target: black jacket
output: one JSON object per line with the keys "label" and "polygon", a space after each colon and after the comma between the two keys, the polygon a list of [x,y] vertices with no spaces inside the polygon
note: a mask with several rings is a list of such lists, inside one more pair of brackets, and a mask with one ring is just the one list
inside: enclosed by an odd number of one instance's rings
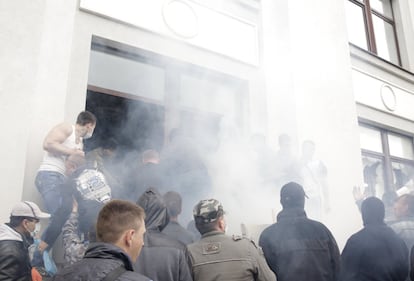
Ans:
{"label": "black jacket", "polygon": [[270,226],[263,231],[259,240],[259,244],[263,249],[266,260],[270,267],[276,274],[278,281],[306,280],[309,281],[332,281],[337,280],[340,265],[339,252],[336,242],[330,231],[321,223],[307,218],[305,211],[301,208],[283,209],[277,216],[277,223]]}
{"label": "black jacket", "polygon": [[28,248],[33,241],[22,235],[16,231],[7,224],[0,225],[0,280],[27,281],[31,281],[31,268],[29,256],[28,252]]}
{"label": "black jacket", "polygon": [[58,281],[62,280],[81,281],[85,280],[92,281],[102,280],[111,272],[120,266],[125,266],[126,271],[115,280],[122,281],[150,281],[150,279],[136,272],[133,272],[133,267],[130,258],[119,248],[111,244],[105,243],[93,243],[87,250],[83,259],[80,261],[60,271],[54,276],[53,280]]}
{"label": "black jacket", "polygon": [[190,244],[195,242],[195,237],[192,235],[193,234],[181,226],[178,222],[170,221],[168,225],[164,228],[162,232],[171,238],[179,241],[186,245]]}
{"label": "black jacket", "polygon": [[405,281],[408,275],[408,250],[403,240],[397,236],[393,230],[384,224],[375,224],[371,225],[367,225],[361,230],[350,237],[347,242],[341,256],[342,263],[340,281]]}
{"label": "black jacket", "polygon": [[141,206],[145,211],[146,216],[145,221],[147,231],[144,238],[144,245],[140,255],[134,266],[136,271],[149,277],[155,281],[192,281],[190,269],[190,259],[185,245],[178,241],[170,238],[161,232],[169,221],[167,210],[161,195],[154,189],[148,189],[138,200],[137,204]]}

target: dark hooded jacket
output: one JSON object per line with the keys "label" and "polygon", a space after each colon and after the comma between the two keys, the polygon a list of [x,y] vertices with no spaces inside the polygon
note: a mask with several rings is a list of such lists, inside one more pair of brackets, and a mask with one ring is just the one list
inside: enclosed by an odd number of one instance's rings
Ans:
{"label": "dark hooded jacket", "polygon": [[364,228],[350,237],[345,246],[341,256],[341,270],[340,281],[404,281],[408,276],[408,250],[403,240],[389,227],[385,225],[384,220],[385,209],[383,203],[375,197],[371,197],[364,200],[361,207],[361,211],[364,224]]}
{"label": "dark hooded jacket", "polygon": [[121,281],[150,281],[150,279],[136,272],[133,272],[133,265],[128,255],[119,248],[114,245],[106,243],[95,243],[90,245],[90,246],[86,252],[84,258],[80,261],[58,272],[53,279],[55,281],[66,280],[79,281],[83,280],[94,281],[102,280],[114,270],[123,265],[126,271],[121,274],[116,280]]}
{"label": "dark hooded jacket", "polygon": [[170,238],[161,232],[168,223],[169,219],[166,206],[161,195],[155,189],[150,188],[138,199],[137,204],[141,206],[145,211],[146,216],[145,221],[147,231],[144,238],[144,246],[138,259],[134,266],[135,269],[142,274],[148,276],[155,281],[191,281],[190,262],[189,256],[185,245],[178,241]]}
{"label": "dark hooded jacket", "polygon": [[308,280],[309,281],[333,281],[337,280],[340,265],[339,254],[339,250],[335,240],[328,228],[321,223],[307,218],[306,214],[303,208],[297,207],[284,209],[277,215],[277,223],[270,226],[263,231],[259,240],[259,244],[263,249],[266,260],[273,272],[275,272],[278,281]]}

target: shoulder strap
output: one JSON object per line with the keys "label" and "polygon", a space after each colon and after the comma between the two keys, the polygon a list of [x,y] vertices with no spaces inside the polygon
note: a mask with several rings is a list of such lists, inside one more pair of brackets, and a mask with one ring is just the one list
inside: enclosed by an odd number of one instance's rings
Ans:
{"label": "shoulder strap", "polygon": [[123,265],[121,265],[110,272],[102,281],[113,281],[115,280],[126,271],[127,271]]}

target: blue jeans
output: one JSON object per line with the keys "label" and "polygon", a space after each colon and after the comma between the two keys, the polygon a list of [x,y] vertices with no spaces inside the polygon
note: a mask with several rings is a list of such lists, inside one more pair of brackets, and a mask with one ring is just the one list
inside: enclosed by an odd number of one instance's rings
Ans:
{"label": "blue jeans", "polygon": [[45,205],[46,210],[51,214],[55,213],[56,210],[60,207],[62,199],[62,195],[60,189],[65,180],[65,176],[57,172],[47,171],[38,171],[35,181],[35,184],[38,190],[41,195]]}
{"label": "blue jeans", "polygon": [[[54,216],[54,213],[58,210],[62,203],[62,194],[60,189],[63,184],[65,180],[65,176],[57,172],[49,171],[38,171],[35,181],[35,184],[38,190],[41,195],[47,212]],[[33,256],[32,265],[38,267],[43,266],[43,257],[41,253],[36,249]],[[50,249],[52,245],[50,245],[45,251]],[[49,223],[50,225],[51,220],[50,218]],[[45,233],[46,229],[42,232]],[[42,240],[44,238],[42,234]]]}

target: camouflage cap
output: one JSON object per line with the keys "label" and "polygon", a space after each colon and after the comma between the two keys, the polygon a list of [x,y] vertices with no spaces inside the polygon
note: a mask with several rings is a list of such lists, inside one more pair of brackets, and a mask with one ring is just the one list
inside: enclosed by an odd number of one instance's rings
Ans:
{"label": "camouflage cap", "polygon": [[193,214],[195,221],[200,220],[204,223],[208,223],[216,221],[220,215],[221,216],[224,213],[222,204],[217,200],[215,199],[205,199],[207,200],[202,200],[198,203],[195,206],[193,210]]}

